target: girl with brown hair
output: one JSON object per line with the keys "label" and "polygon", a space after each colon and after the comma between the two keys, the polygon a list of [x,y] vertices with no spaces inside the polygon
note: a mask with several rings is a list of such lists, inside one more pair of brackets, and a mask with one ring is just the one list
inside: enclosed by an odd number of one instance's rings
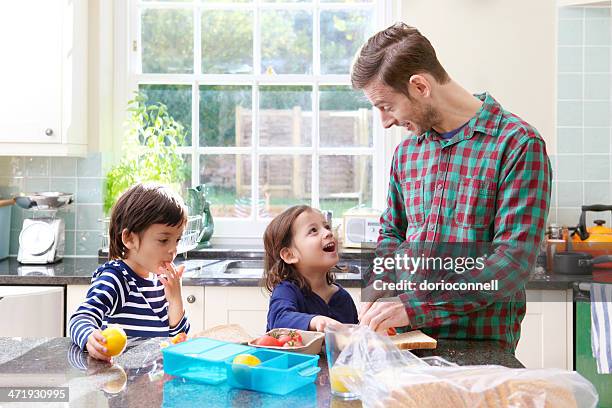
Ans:
{"label": "girl with brown hair", "polygon": [[265,259],[264,268],[264,280],[266,289],[272,293],[269,305],[267,324],[267,331],[276,328],[290,328],[304,330],[323,331],[327,325],[343,323],[357,324],[357,310],[349,293],[334,281],[333,269],[338,261],[337,243],[325,218],[319,211],[305,205],[290,207],[272,220],[264,232]]}

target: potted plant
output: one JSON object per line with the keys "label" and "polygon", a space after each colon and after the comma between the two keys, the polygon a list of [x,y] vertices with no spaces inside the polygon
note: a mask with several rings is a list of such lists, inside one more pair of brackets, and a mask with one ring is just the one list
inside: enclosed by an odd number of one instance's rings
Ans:
{"label": "potted plant", "polygon": [[186,134],[184,127],[169,114],[166,106],[161,103],[147,104],[147,98],[144,94],[136,93],[134,99],[129,102],[126,138],[122,147],[122,156],[118,164],[111,168],[105,178],[103,190],[103,211],[107,215],[122,192],[132,185],[138,182],[157,182],[176,186],[178,190],[186,178],[186,163],[177,148],[184,143]]}

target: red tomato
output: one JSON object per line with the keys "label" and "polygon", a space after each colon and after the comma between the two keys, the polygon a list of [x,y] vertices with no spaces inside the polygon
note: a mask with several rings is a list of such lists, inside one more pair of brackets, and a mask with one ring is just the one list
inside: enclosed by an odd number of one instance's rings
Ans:
{"label": "red tomato", "polygon": [[265,335],[261,337],[254,340],[254,344],[264,346],[282,346],[282,345],[277,339],[273,337],[268,335]]}
{"label": "red tomato", "polygon": [[289,335],[293,341],[300,342],[300,344],[303,340],[302,341],[302,336],[296,331],[291,331],[290,330]]}
{"label": "red tomato", "polygon": [[292,339],[288,334],[282,334],[284,335],[280,335],[278,339],[277,339],[280,344],[283,345],[289,341],[293,340]]}
{"label": "red tomato", "polygon": [[393,336],[397,334],[397,332],[395,328],[393,327],[391,327],[387,329],[387,335],[389,336]]}

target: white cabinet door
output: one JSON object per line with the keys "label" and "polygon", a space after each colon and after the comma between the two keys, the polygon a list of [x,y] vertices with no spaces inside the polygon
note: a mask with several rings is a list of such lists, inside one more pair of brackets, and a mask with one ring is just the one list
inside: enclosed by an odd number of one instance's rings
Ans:
{"label": "white cabinet door", "polygon": [[204,314],[205,298],[204,287],[200,286],[183,286],[183,302],[186,314],[190,323],[190,334],[194,334],[204,330],[204,321],[205,317]]}
{"label": "white cabinet door", "polygon": [[568,291],[562,290],[527,290],[527,311],[521,326],[521,337],[516,350],[516,357],[528,368],[551,368],[572,369],[572,360],[571,356],[573,347],[572,336],[571,293],[568,308]]}
{"label": "white cabinet door", "polygon": [[31,155],[82,155],[86,154],[87,92],[87,2],[64,0],[23,0],[14,2],[6,2],[0,5],[0,45],[3,61],[0,65],[0,87],[2,94],[0,101],[0,110],[3,114],[0,123],[0,155],[26,154]]}
{"label": "white cabinet door", "polygon": [[59,337],[63,336],[64,287],[50,286],[0,286],[0,332],[0,337]]}
{"label": "white cabinet door", "polygon": [[264,333],[266,328],[269,295],[262,287],[205,287],[205,326],[207,329],[222,324],[239,324],[251,334],[256,335]]}

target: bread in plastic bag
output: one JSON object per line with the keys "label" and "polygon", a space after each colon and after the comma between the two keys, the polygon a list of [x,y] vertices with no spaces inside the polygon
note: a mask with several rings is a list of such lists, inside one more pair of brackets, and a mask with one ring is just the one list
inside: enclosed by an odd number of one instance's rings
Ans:
{"label": "bread in plastic bag", "polygon": [[374,332],[366,327],[360,327],[353,335],[338,357],[331,369],[350,374],[342,376],[341,380],[349,391],[360,395],[364,407],[440,408],[463,407],[468,408],[503,407],[554,408],[595,407],[599,399],[593,385],[578,373],[559,369],[516,369],[493,365],[467,366],[458,366],[439,357],[422,359],[409,352],[397,349],[389,339]]}

